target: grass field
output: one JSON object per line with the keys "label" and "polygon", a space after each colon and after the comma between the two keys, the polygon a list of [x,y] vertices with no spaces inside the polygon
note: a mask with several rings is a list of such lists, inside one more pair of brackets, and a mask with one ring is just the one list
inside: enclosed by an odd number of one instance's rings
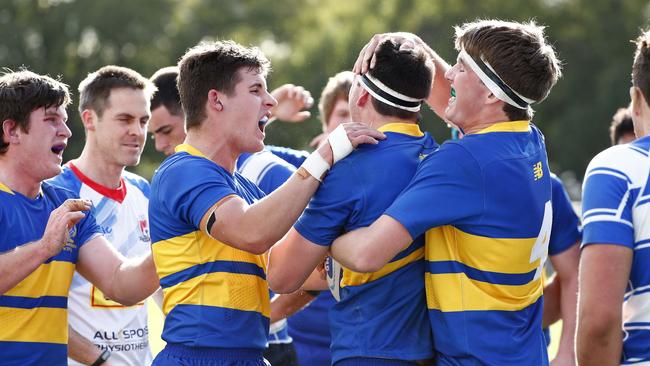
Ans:
{"label": "grass field", "polygon": [[[164,348],[165,342],[160,337],[162,332],[163,320],[163,316],[161,311],[153,301],[147,301],[149,313],[149,335],[152,352],[154,356]],[[549,348],[549,359],[554,358],[557,352],[559,338],[561,330],[561,322],[558,322],[551,327],[551,336],[552,342]],[[314,365],[304,365],[307,366],[316,366]]]}

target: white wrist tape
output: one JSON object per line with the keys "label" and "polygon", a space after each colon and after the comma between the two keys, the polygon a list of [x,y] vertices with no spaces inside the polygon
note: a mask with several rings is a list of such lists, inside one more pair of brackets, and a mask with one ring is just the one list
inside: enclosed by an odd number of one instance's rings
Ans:
{"label": "white wrist tape", "polygon": [[330,168],[329,163],[322,157],[318,151],[313,151],[315,152],[311,153],[301,166],[312,176],[320,182],[322,181],[321,178]]}
{"label": "white wrist tape", "polygon": [[340,124],[336,129],[329,134],[328,139],[330,145],[333,153],[333,164],[335,164],[339,161],[344,158],[348,155],[353,151],[353,146],[348,137],[344,127]]}

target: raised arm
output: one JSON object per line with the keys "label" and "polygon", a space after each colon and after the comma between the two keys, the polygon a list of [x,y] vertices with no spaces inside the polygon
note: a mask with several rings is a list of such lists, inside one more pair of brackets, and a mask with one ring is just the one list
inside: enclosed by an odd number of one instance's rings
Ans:
{"label": "raised arm", "polygon": [[34,242],[19,246],[13,250],[0,254],[0,296],[10,290],[27,277],[46,260],[58,254],[66,244],[70,229],[85,216],[83,212],[89,210],[91,206],[90,201],[78,199],[68,199],[59,207],[51,212],[42,238]]}
{"label": "raised arm", "polygon": [[143,257],[127,259],[122,255],[102,236],[98,236],[85,243],[80,250],[77,271],[89,281],[99,288],[104,294],[112,300],[127,306],[131,306],[145,299],[158,289],[159,281],[151,254]]}
{"label": "raised arm", "polygon": [[367,273],[378,271],[401,251],[407,247],[413,240],[409,233],[403,225],[388,215],[383,215],[370,226],[354,230],[343,235],[336,239],[331,247],[331,253],[334,258],[345,267],[357,272]]}

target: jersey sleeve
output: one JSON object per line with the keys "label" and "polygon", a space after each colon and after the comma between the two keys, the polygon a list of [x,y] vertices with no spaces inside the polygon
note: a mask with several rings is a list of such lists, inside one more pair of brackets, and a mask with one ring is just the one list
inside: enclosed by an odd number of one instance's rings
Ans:
{"label": "jersey sleeve", "polygon": [[159,187],[158,196],[161,202],[172,215],[199,229],[200,222],[206,213],[215,203],[228,196],[237,194],[235,190],[228,182],[223,172],[219,171],[219,167],[204,159],[198,159],[189,164],[184,164],[181,169],[169,169]]}
{"label": "jersey sleeve", "polygon": [[266,173],[261,178],[259,182],[259,187],[264,193],[269,194],[275,190],[285,182],[293,173],[296,169],[292,166],[288,164],[272,164],[268,169]]}
{"label": "jersey sleeve", "polygon": [[551,174],[552,190],[552,205],[553,213],[551,233],[549,244],[549,255],[557,255],[569,248],[581,238],[581,232],[580,221],[574,210],[569,197],[560,180],[555,176]]}
{"label": "jersey sleeve", "polygon": [[98,235],[102,234],[101,228],[97,225],[96,220],[94,216],[91,212],[86,212],[85,217],[81,220],[75,225],[77,232],[75,239],[75,242],[79,248],[80,247],[90,240]]}
{"label": "jersey sleeve", "polygon": [[618,169],[611,159],[613,150],[609,149],[595,157],[589,165],[586,172],[583,187],[582,216],[583,220],[583,246],[596,243],[620,245],[633,248],[634,242],[634,231],[632,221],[632,199],[630,199],[629,183],[632,179],[623,171]]}
{"label": "jersey sleeve", "polygon": [[440,149],[426,157],[420,164],[412,181],[385,213],[401,223],[409,232],[412,238],[416,238],[431,228],[444,225],[461,224],[471,218],[475,218],[481,215],[483,211],[483,186],[480,167],[474,158],[462,147],[454,143],[447,143],[442,145]]}
{"label": "jersey sleeve", "polygon": [[344,233],[344,226],[352,218],[356,217],[359,212],[363,194],[363,187],[359,186],[356,174],[349,161],[343,160],[334,166],[323,182],[294,226],[297,231],[306,239],[318,245],[325,246],[330,246],[336,238]]}

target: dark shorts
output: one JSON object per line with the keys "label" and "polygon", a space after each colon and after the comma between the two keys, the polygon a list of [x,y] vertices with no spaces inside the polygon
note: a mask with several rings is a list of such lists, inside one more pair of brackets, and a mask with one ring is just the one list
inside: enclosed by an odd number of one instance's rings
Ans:
{"label": "dark shorts", "polygon": [[299,366],[297,358],[296,351],[292,343],[276,343],[274,344],[270,344],[266,351],[264,353],[264,358],[269,361],[272,366]]}
{"label": "dark shorts", "polygon": [[228,349],[193,347],[188,347],[180,345],[173,345],[168,344],[156,357],[153,362],[152,366],[269,366],[268,362],[264,360],[261,350],[247,349]]}

